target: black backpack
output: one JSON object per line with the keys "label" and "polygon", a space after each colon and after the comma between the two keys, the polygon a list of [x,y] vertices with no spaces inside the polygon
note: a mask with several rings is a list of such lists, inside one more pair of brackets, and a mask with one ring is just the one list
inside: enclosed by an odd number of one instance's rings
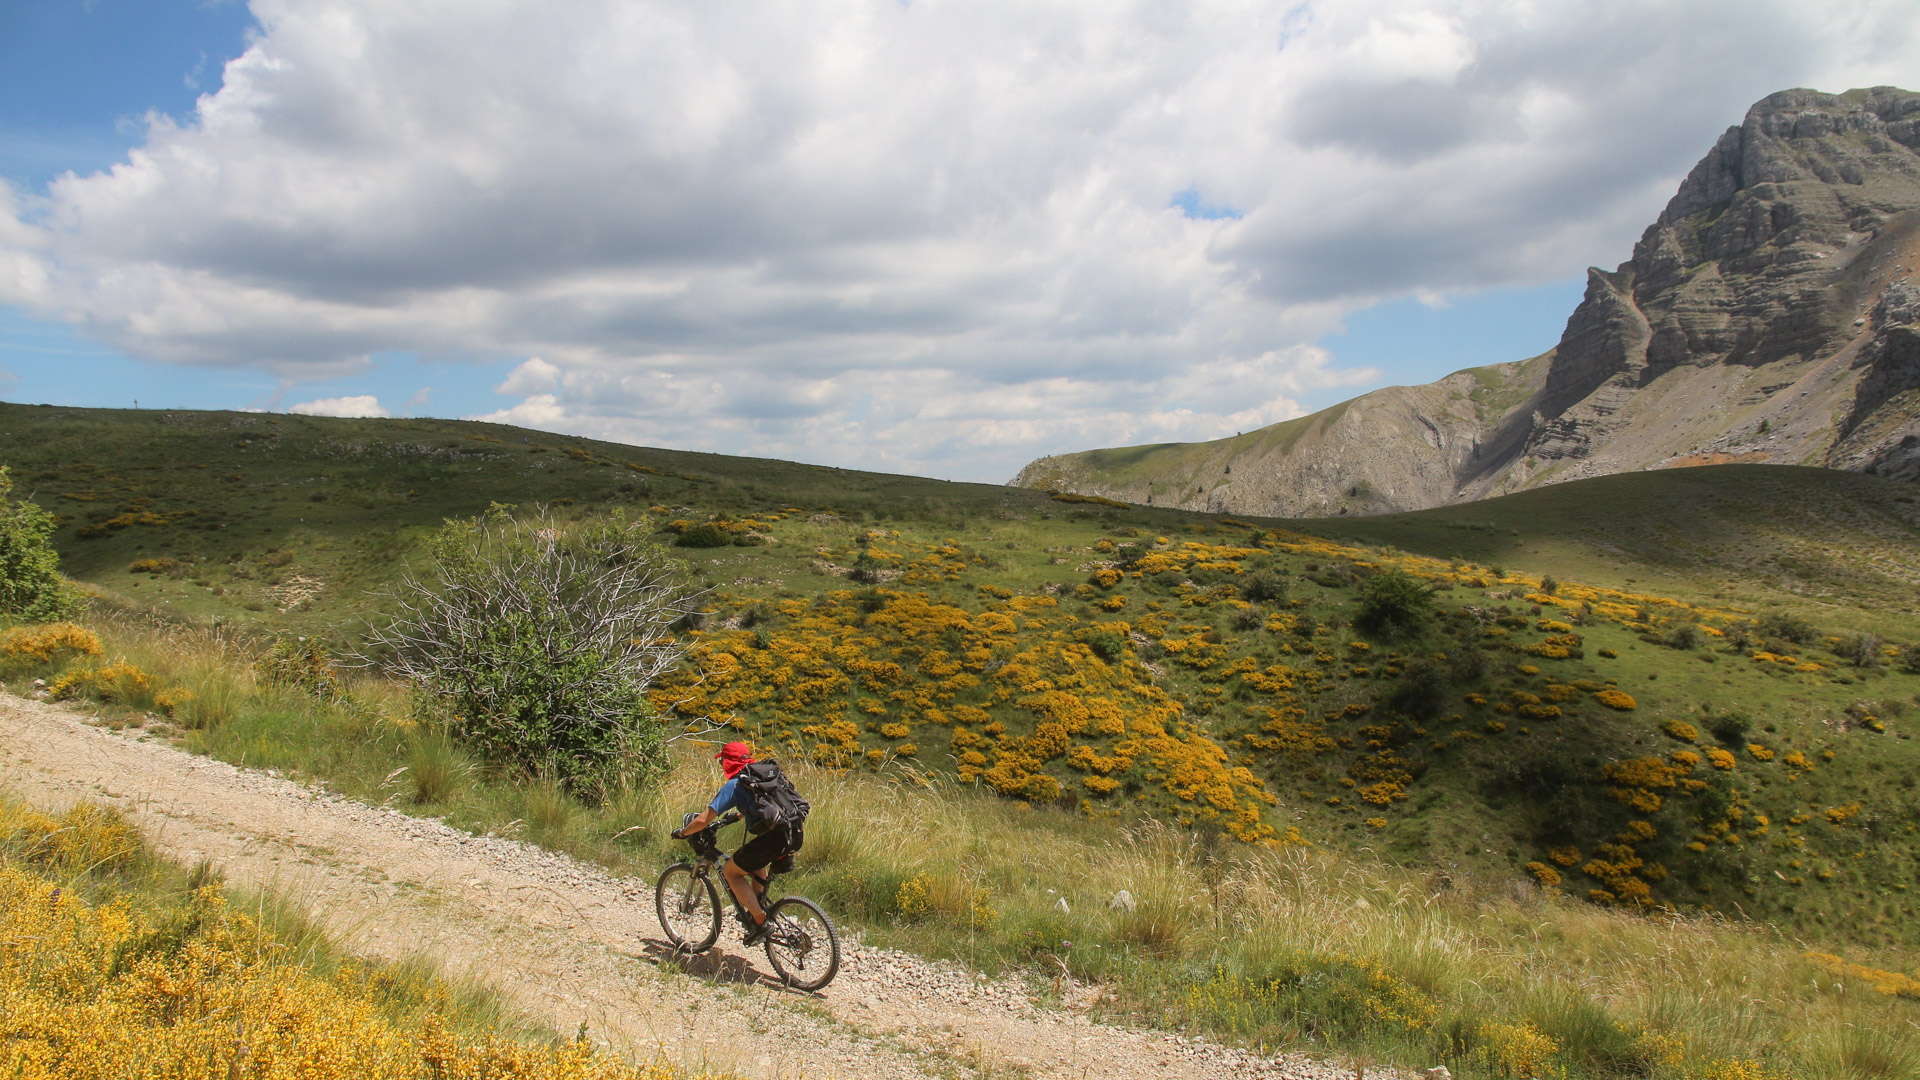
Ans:
{"label": "black backpack", "polygon": [[746,814],[748,832],[757,835],[781,828],[788,829],[797,849],[802,827],[810,808],[776,761],[768,760],[748,764],[739,776],[753,798],[753,806]]}

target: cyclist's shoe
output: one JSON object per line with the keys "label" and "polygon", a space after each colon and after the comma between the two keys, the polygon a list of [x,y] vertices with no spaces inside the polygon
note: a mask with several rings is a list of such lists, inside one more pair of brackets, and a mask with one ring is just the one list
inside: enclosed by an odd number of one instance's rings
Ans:
{"label": "cyclist's shoe", "polygon": [[770,927],[770,919],[760,924],[749,927],[743,939],[743,943],[748,946],[753,946],[764,940]]}

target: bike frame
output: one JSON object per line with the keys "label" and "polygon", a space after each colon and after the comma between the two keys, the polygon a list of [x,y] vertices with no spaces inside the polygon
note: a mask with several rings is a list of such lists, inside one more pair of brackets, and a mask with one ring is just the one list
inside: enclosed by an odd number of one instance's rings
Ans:
{"label": "bike frame", "polygon": [[[731,853],[718,849],[717,834],[715,839],[707,844],[704,850],[696,849],[696,876],[703,881],[709,881],[713,872],[731,858]],[[750,871],[748,876],[758,882],[756,893],[764,911],[771,892],[772,880],[780,874],[769,866],[767,879],[762,880]],[[726,886],[721,890],[727,899],[732,902],[735,911],[743,916],[745,912],[722,871],[717,885]],[[740,821],[739,815],[731,812],[711,826],[715,831]]]}

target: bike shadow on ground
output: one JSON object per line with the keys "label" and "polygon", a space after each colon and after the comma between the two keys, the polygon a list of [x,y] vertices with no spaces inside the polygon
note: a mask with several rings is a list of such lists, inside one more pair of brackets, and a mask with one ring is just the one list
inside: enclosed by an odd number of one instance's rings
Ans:
{"label": "bike shadow on ground", "polygon": [[690,953],[676,947],[663,938],[649,937],[640,941],[642,957],[656,965],[707,980],[749,986],[760,986],[815,997],[822,996],[817,992],[810,993],[795,990],[776,974],[761,970],[745,957],[723,951],[718,945],[702,953]]}

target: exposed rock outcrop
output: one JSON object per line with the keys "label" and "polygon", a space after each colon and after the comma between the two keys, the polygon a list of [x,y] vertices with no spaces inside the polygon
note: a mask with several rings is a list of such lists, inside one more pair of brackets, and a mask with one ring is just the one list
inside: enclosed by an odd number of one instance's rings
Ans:
{"label": "exposed rock outcrop", "polygon": [[1427,386],[1386,388],[1309,416],[1227,440],[1106,450],[1039,459],[1014,483],[1210,511],[1306,516],[1418,509],[1612,472],[1737,460],[1818,465],[1920,480],[1920,207],[1920,93],[1881,87],[1835,95],[1795,89],[1768,96],[1717,141],[1616,271],[1590,270],[1587,290],[1556,349],[1535,359],[1461,371]]}

